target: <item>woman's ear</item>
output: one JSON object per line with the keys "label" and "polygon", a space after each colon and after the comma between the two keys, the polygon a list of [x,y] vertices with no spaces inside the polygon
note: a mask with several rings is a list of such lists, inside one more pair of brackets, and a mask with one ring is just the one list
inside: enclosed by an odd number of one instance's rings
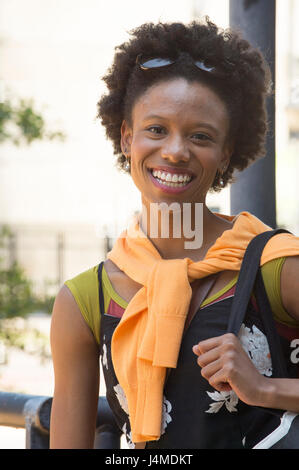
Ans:
{"label": "woman's ear", "polygon": [[132,131],[131,128],[125,120],[123,120],[121,127],[121,148],[122,152],[125,156],[129,156],[131,152],[132,135]]}

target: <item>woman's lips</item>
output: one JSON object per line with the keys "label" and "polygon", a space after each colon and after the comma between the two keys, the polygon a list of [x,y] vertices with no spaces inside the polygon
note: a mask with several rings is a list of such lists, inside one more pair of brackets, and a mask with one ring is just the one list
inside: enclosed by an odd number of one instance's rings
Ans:
{"label": "woman's lips", "polygon": [[152,172],[153,171],[149,170],[148,171],[150,178],[155,186],[164,192],[169,193],[179,193],[183,192],[190,187],[191,183],[192,183],[193,179],[187,184],[183,186],[179,187],[174,187],[168,186],[164,184],[159,182],[152,174]]}

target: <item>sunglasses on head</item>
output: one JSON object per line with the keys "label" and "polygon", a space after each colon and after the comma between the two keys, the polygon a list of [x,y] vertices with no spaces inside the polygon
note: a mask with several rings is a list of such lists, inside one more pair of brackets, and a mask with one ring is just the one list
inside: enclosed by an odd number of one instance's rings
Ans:
{"label": "sunglasses on head", "polygon": [[[166,67],[171,65],[177,62],[177,59],[163,58],[159,57],[153,58],[143,58],[142,54],[139,54],[136,59],[136,63],[139,65],[142,70],[156,69]],[[193,64],[199,69],[206,72],[211,73],[215,73],[217,68],[213,67],[208,67],[201,61],[196,61],[192,60]]]}
{"label": "sunglasses on head", "polygon": [[[144,58],[142,54],[139,54],[136,59],[136,62],[142,70],[158,69],[170,66],[175,63],[176,63],[178,59],[163,58],[159,57],[153,58]],[[192,59],[192,63],[200,70],[215,75],[224,75],[215,67],[209,67],[204,64],[204,62],[195,60]],[[227,61],[229,65],[233,65],[233,64]]]}

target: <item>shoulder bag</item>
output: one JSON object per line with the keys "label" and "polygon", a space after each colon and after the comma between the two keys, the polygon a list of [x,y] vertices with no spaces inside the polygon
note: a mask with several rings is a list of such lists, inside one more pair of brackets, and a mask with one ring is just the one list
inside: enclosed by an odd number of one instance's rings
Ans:
{"label": "shoulder bag", "polygon": [[[269,231],[263,232],[252,239],[248,245],[244,256],[239,275],[233,300],[227,332],[234,333],[237,337],[244,319],[251,294],[254,291],[269,345],[272,363],[273,373],[272,377],[281,378],[288,378],[287,366],[286,359],[283,353],[280,340],[274,320],[271,308],[264,285],[261,273],[260,264],[260,258],[263,250],[266,244],[272,236],[281,233],[291,233],[283,229],[276,229]],[[253,449],[299,449],[299,414],[283,410],[276,410],[265,408],[262,409],[280,415],[280,423],[278,427],[254,446]],[[298,398],[298,410],[299,408],[299,396]]]}

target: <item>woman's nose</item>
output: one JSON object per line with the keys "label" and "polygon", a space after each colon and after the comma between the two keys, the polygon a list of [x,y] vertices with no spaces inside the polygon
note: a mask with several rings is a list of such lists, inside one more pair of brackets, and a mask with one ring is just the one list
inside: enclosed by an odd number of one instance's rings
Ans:
{"label": "woman's nose", "polygon": [[174,136],[172,137],[168,136],[162,147],[161,156],[166,159],[173,162],[181,161],[185,161],[185,162],[189,160],[189,152],[184,140],[181,136]]}

